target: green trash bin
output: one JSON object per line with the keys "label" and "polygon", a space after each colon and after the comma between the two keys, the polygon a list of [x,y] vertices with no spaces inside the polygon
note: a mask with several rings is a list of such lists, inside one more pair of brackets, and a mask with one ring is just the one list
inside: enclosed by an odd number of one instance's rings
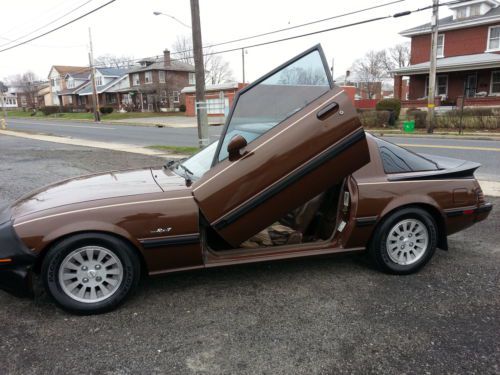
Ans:
{"label": "green trash bin", "polygon": [[408,132],[410,133],[414,132],[415,128],[415,120],[408,120],[403,122],[403,128],[404,132]]}

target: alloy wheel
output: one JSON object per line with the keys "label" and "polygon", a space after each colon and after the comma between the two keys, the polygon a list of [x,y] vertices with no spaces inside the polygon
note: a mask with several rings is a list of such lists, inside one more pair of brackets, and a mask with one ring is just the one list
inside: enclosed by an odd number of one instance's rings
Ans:
{"label": "alloy wheel", "polygon": [[74,300],[85,303],[96,303],[107,299],[113,295],[119,288],[123,280],[123,265],[119,258],[112,252],[104,247],[96,246],[87,246],[77,249],[68,254],[61,264],[59,270],[59,283],[64,293]]}
{"label": "alloy wheel", "polygon": [[389,232],[386,242],[386,247],[389,258],[395,263],[401,265],[410,265],[415,263],[422,258],[428,248],[429,240],[429,235],[427,227],[420,221],[416,219],[406,219],[395,224]]}

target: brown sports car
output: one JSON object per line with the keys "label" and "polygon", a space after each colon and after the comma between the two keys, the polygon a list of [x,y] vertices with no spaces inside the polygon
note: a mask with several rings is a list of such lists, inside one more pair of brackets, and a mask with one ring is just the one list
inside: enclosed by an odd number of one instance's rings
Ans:
{"label": "brown sports car", "polygon": [[275,69],[240,92],[231,111],[220,139],[187,160],[169,163],[163,168],[111,172],[66,180],[31,193],[0,212],[0,287],[18,294],[31,294],[31,273],[39,274],[48,292],[60,306],[75,313],[98,313],[112,309],[122,302],[137,284],[142,274],[155,275],[186,270],[344,252],[367,251],[380,270],[407,275],[428,263],[436,248],[447,249],[447,236],[486,218],[491,210],[473,174],[479,165],[471,162],[416,154],[364,133],[352,104],[342,90],[333,84],[321,47],[315,46]]}

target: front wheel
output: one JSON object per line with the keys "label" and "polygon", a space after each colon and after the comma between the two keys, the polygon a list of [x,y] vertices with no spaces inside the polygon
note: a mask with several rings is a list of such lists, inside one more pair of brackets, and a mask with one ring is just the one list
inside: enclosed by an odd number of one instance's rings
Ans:
{"label": "front wheel", "polygon": [[140,262],[136,252],[129,244],[117,238],[103,234],[93,233],[76,235],[63,240],[50,249],[43,262],[41,273],[46,290],[62,308],[77,314],[96,314],[112,310],[125,300],[128,295],[138,283],[140,275]]}
{"label": "front wheel", "polygon": [[388,217],[381,224],[376,230],[369,247],[369,252],[375,264],[382,270],[389,273],[398,274],[409,274],[415,272],[421,268],[430,260],[434,253],[437,245],[437,227],[434,219],[426,210],[416,208],[404,208],[393,213]]}

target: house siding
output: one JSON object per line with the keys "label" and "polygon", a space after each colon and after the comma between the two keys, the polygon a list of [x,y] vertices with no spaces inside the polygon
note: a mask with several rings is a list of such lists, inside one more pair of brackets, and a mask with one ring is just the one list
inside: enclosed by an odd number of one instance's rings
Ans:
{"label": "house siding", "polygon": [[[489,26],[500,25],[499,23],[491,23],[493,24],[483,25],[475,27],[439,32],[445,35],[444,48],[444,57],[449,57],[476,54],[484,53],[487,49],[488,33]],[[410,61],[411,65],[428,62],[430,57],[430,34],[412,36],[411,44],[411,57]]]}

